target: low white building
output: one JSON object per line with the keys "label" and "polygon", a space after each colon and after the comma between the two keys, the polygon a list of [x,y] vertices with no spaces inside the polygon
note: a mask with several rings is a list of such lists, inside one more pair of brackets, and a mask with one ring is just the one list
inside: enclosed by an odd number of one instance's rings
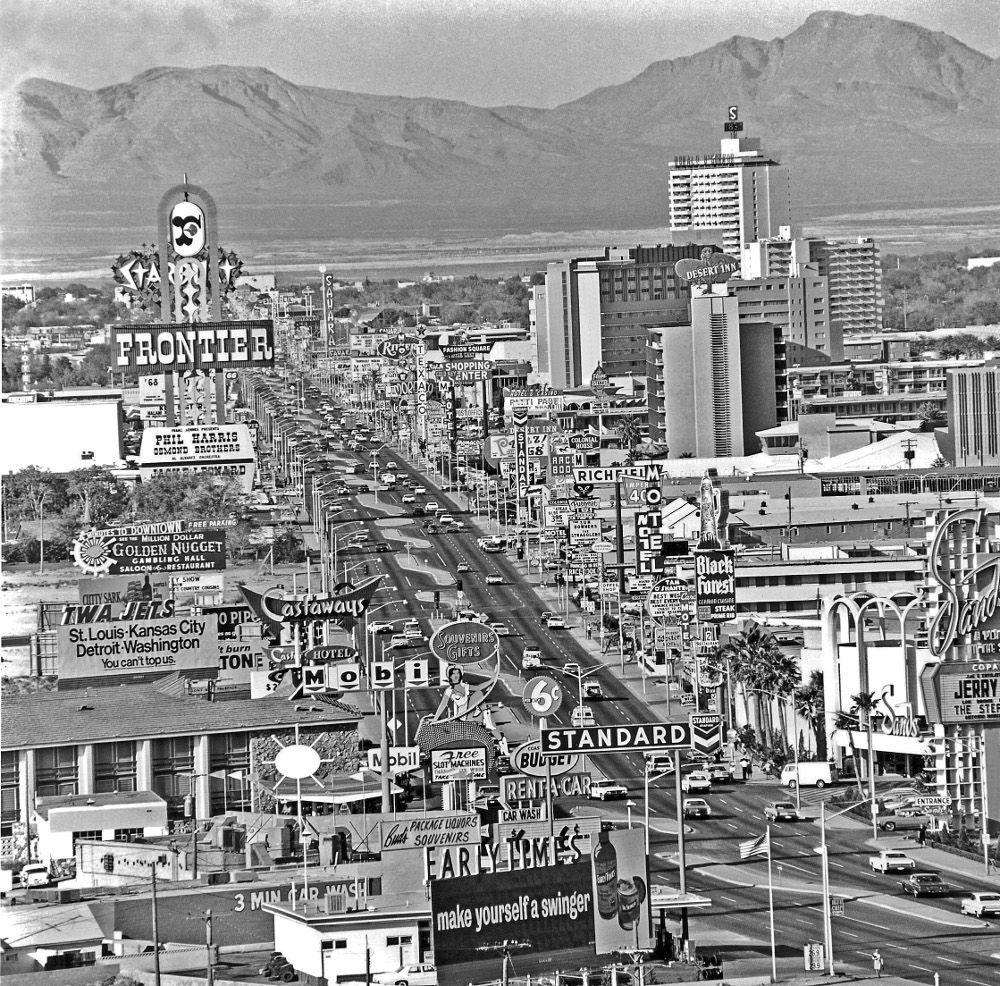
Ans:
{"label": "low white building", "polygon": [[168,830],[166,801],[153,791],[136,791],[40,797],[36,802],[33,821],[36,828],[39,860],[48,864],[52,861],[74,858],[76,842],[81,839],[100,839],[108,841],[123,841],[141,837],[148,838],[166,835]]}
{"label": "low white building", "polygon": [[408,965],[433,963],[430,904],[422,888],[414,892],[359,899],[346,895],[330,894],[316,903],[265,904],[264,909],[274,917],[274,948],[282,953],[307,983],[323,980],[331,984],[389,973]]}

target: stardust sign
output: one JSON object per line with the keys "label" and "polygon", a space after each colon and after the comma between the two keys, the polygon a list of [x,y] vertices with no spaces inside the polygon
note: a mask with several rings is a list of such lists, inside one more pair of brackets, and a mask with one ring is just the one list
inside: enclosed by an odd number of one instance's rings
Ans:
{"label": "stardust sign", "polygon": [[272,320],[246,320],[226,322],[205,322],[188,325],[158,324],[119,326],[113,327],[112,343],[116,369],[141,374],[196,370],[264,368],[274,365],[274,333]]}
{"label": "stardust sign", "polygon": [[620,752],[640,752],[690,748],[692,737],[690,723],[652,723],[611,726],[542,728],[541,733],[541,750],[543,755],[575,753],[594,754]]}
{"label": "stardust sign", "polygon": [[358,586],[346,582],[336,586],[331,594],[287,597],[273,589],[261,594],[243,585],[239,586],[241,593],[254,614],[272,639],[277,640],[283,627],[318,622],[329,622],[348,630],[352,629],[361,615],[366,611],[381,580],[378,576]]}

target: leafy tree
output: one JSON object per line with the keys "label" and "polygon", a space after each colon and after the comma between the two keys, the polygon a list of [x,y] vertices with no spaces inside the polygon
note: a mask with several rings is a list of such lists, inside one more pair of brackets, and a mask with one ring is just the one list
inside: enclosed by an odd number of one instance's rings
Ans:
{"label": "leafy tree", "polygon": [[640,434],[638,416],[634,415],[623,417],[617,431],[622,445],[628,452],[626,464],[631,464],[634,457],[635,450],[640,440]]}
{"label": "leafy tree", "polygon": [[923,402],[916,408],[916,415],[920,423],[920,430],[926,432],[932,431],[938,427],[942,427],[945,423],[945,415],[939,406],[931,402]]}
{"label": "leafy tree", "polygon": [[234,479],[202,473],[187,475],[162,475],[137,485],[134,497],[135,520],[141,521],[186,520],[203,520],[209,518],[223,518],[242,514],[246,499],[238,482]]}
{"label": "leafy tree", "polygon": [[66,474],[68,496],[71,502],[64,512],[64,516],[97,526],[105,525],[126,515],[131,509],[131,493],[129,487],[118,479],[107,469],[97,466],[85,469],[79,469]]}
{"label": "leafy tree", "polygon": [[3,294],[2,299],[2,318],[3,324],[9,324],[16,314],[25,307],[25,302],[19,298],[9,294]]}
{"label": "leafy tree", "polygon": [[[872,750],[873,717],[878,701],[874,692],[863,692],[851,696],[851,703],[850,712],[858,718],[858,722],[866,731],[869,751]],[[874,790],[875,776],[870,776],[868,781],[870,792]],[[860,773],[857,772],[859,793],[861,792]],[[856,758],[856,769],[860,763]],[[857,759],[856,748],[854,754]]]}

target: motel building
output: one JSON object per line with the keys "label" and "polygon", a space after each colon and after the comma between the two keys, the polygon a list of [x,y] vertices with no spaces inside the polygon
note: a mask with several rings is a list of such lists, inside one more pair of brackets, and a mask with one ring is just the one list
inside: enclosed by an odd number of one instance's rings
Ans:
{"label": "motel building", "polygon": [[[188,817],[208,819],[227,811],[254,810],[251,775],[273,771],[273,765],[258,755],[259,744],[273,746],[272,733],[288,733],[297,726],[308,733],[345,734],[342,743],[356,747],[359,714],[346,706],[316,698],[294,701],[279,697],[215,701],[189,694],[176,674],[152,684],[42,692],[5,697],[2,721],[2,775],[4,856],[14,834],[61,815],[52,811],[59,798],[79,822],[75,838],[94,837],[94,833],[137,828],[128,799],[117,805],[111,795],[150,791],[157,802],[155,827],[162,826],[160,802],[168,822]],[[99,823],[85,820],[101,806]],[[74,856],[71,834],[67,856]]]}
{"label": "motel building", "polygon": [[[924,581],[900,592],[883,594],[865,591],[832,595],[824,598],[821,615],[821,654],[824,677],[826,728],[832,758],[842,768],[850,763],[856,750],[862,776],[867,778],[870,759],[877,774],[891,772],[914,776],[922,772],[946,804],[948,825],[980,830],[985,815],[991,836],[1000,832],[1000,500],[980,500],[978,506],[927,511]],[[871,692],[876,702],[871,725],[871,755],[866,722],[853,711],[853,696]]]}

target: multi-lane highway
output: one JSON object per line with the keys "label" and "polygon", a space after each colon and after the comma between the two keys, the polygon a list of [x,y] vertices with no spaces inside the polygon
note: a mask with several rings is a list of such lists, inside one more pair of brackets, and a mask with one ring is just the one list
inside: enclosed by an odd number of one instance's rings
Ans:
{"label": "multi-lane highway", "polygon": [[[599,725],[658,720],[663,716],[630,690],[614,667],[607,666],[568,629],[548,629],[538,618],[546,606],[509,555],[484,553],[475,543],[481,532],[457,495],[445,494],[398,452],[384,448],[379,457],[395,462],[397,473],[419,483],[443,509],[466,522],[466,531],[426,532],[428,518],[410,519],[411,508],[401,500],[407,489],[378,490],[378,504],[367,511],[372,540],[381,540],[385,531],[374,521],[400,509],[400,530],[431,544],[411,552],[427,570],[400,565],[399,541],[388,540],[393,550],[364,556],[372,571],[386,575],[387,590],[375,600],[383,608],[374,619],[399,621],[416,615],[429,635],[432,589],[441,589],[444,604],[484,612],[510,629],[501,639],[501,690],[493,699],[519,699],[519,683],[536,673],[550,673],[562,680],[568,699],[554,719],[566,725],[576,698],[576,679],[561,672],[565,662],[576,662],[601,684],[605,699],[589,703]],[[996,922],[976,922],[958,915],[958,897],[915,902],[902,894],[898,877],[873,874],[868,866],[868,831],[855,825],[828,827],[831,892],[846,898],[845,913],[833,919],[836,962],[870,969],[872,949],[880,948],[889,972],[930,983],[937,972],[942,983],[987,986],[1000,982],[1000,937]],[[788,798],[788,792],[768,783],[733,783],[712,787],[712,817],[687,823],[687,889],[712,898],[711,909],[691,913],[693,939],[713,944],[724,958],[760,958],[762,971],[769,964],[767,862],[760,857],[740,863],[738,842],[764,832],[766,802]],[[823,940],[817,794],[804,795],[805,821],[772,824],[776,943],[784,967],[801,966],[803,944]],[[669,774],[651,786],[651,873],[654,881],[677,886],[674,780]],[[596,757],[594,766],[626,786],[642,817],[644,760],[637,755],[615,754]],[[942,873],[962,891],[997,889],[997,878]],[[409,691],[410,715],[416,718],[434,710],[437,693]],[[541,650],[542,669],[521,670],[521,653],[529,644]],[[432,568],[462,580],[462,595],[428,577]],[[901,837],[881,836],[880,848],[906,847]],[[579,626],[582,614],[571,607],[568,624]],[[525,719],[519,701],[509,701],[510,708]],[[370,464],[371,451],[360,451],[356,458]],[[487,575],[501,576],[503,584],[486,584]],[[559,808],[567,813],[580,806],[566,803]]]}

